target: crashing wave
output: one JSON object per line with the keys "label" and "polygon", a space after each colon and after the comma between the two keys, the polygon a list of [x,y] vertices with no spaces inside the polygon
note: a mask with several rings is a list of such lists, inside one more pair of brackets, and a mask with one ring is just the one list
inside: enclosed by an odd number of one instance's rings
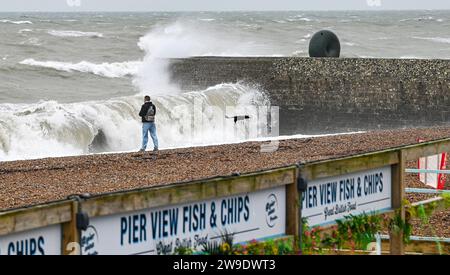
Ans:
{"label": "crashing wave", "polygon": [[[0,104],[0,161],[6,160],[87,154],[92,152],[123,151],[138,150],[141,139],[141,123],[138,113],[143,100],[142,95],[137,95],[101,101],[61,104],[55,101],[43,101],[33,104]],[[235,126],[233,121],[225,118],[225,114],[247,113],[252,111],[249,106],[267,106],[268,102],[265,96],[257,90],[241,84],[220,84],[203,91],[191,92],[175,96],[153,96],[152,100],[158,109],[157,121],[158,135],[161,148],[180,147],[233,142],[245,139],[245,129],[240,125]],[[238,127],[237,135],[233,127]]]}

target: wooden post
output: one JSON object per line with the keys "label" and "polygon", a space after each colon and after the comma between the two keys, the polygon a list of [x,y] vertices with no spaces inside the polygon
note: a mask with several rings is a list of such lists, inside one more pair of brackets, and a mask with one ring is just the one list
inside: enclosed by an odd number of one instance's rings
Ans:
{"label": "wooden post", "polygon": [[77,228],[76,221],[76,213],[78,212],[78,208],[79,202],[74,200],[72,203],[71,218],[70,222],[62,223],[62,239],[61,250],[62,248],[61,255],[81,255],[81,250],[80,233]]}
{"label": "wooden post", "polygon": [[286,235],[294,235],[294,240],[297,241],[299,236],[298,237],[299,219],[299,204],[298,200],[297,179],[297,169],[293,169],[294,177],[294,182],[286,186]]}
{"label": "wooden post", "polygon": [[[402,149],[398,152],[399,156],[399,163],[392,166],[392,207],[397,215],[400,214],[402,220],[405,220],[405,207],[403,203],[403,200],[405,196],[404,188],[405,160],[405,153]],[[403,255],[405,251],[403,239],[403,231],[397,232],[392,232],[392,229],[390,233],[390,253],[394,255]]]}
{"label": "wooden post", "polygon": [[303,190],[302,192],[298,192],[298,202],[297,206],[298,212],[298,224],[297,228],[298,232],[298,250],[301,256],[302,255],[303,255],[302,245],[303,243],[303,225],[302,210]]}

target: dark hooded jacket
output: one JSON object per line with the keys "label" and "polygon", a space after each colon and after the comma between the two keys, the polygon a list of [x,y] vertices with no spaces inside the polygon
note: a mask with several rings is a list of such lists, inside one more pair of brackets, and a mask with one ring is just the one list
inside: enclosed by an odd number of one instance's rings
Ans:
{"label": "dark hooded jacket", "polygon": [[156,114],[156,106],[150,101],[148,102],[146,102],[143,104],[139,113],[139,115],[142,119],[142,122],[154,122],[152,121],[147,121],[145,118],[150,107],[151,106],[153,106],[155,111],[155,116]]}

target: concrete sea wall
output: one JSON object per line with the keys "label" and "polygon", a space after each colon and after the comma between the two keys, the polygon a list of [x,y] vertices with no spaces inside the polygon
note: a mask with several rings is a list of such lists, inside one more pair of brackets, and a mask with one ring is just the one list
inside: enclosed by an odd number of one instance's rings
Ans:
{"label": "concrete sea wall", "polygon": [[280,134],[291,134],[296,133],[313,134],[363,130],[442,125],[450,125],[450,60],[365,59],[345,58],[333,59],[313,58],[278,57],[196,57],[185,59],[172,59],[170,66],[173,81],[186,90],[203,89],[216,84],[242,81],[252,85],[256,85],[268,95],[272,105],[280,107]]}

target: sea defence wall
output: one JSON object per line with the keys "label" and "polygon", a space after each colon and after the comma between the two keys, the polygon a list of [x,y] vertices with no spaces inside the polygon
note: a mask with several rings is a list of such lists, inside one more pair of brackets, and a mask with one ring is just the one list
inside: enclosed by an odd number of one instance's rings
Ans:
{"label": "sea defence wall", "polygon": [[250,57],[249,57],[196,57],[185,59],[172,59],[169,69],[172,75],[172,80],[185,90],[198,90],[222,83],[237,82],[241,81],[252,85],[256,85],[267,94],[272,105],[280,107],[280,134],[319,134],[363,130],[429,126],[450,124],[450,60],[367,59],[345,58]]}

